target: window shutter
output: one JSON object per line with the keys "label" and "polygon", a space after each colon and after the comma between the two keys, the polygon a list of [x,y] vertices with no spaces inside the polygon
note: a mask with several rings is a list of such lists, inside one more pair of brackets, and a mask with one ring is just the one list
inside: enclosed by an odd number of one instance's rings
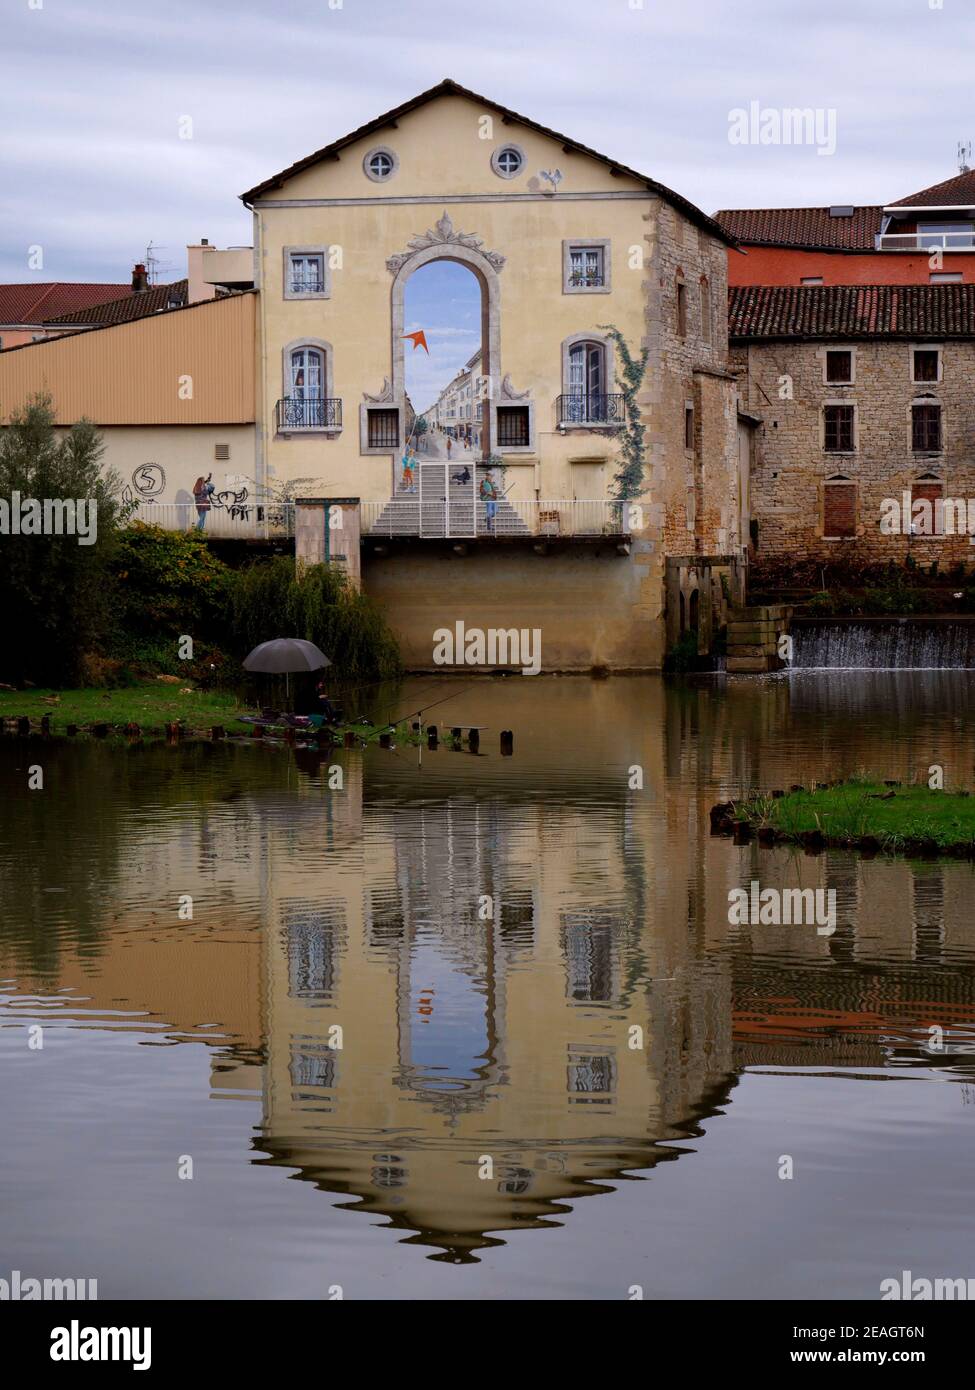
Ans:
{"label": "window shutter", "polygon": [[847,483],[827,483],[824,487],[824,537],[854,536],[855,532],[855,486]]}

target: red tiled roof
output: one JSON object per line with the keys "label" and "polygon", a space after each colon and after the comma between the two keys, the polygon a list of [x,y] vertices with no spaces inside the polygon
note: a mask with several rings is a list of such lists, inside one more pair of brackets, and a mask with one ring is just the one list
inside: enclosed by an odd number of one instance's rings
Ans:
{"label": "red tiled roof", "polygon": [[141,292],[131,292],[123,297],[66,314],[61,314],[45,320],[45,327],[61,325],[82,324],[96,326],[132,321],[166,309],[185,305],[188,291],[188,280],[181,280],[170,284],[153,286]]}
{"label": "red tiled roof", "polygon": [[468,98],[484,108],[500,114],[506,121],[549,137],[562,144],[567,152],[586,154],[614,171],[637,179],[672,205],[680,209],[689,220],[714,235],[727,241],[733,241],[725,229],[690,201],[644,174],[640,173],[577,141],[514,111],[447,78],[432,87],[258,184],[240,196],[242,201],[249,205],[267,191],[281,187],[290,177],[322,161],[338,158],[340,151],[356,141],[392,125],[401,117],[443,95],[456,95]]}
{"label": "red tiled roof", "polygon": [[729,334],[732,339],[747,341],[783,339],[827,339],[887,337],[936,339],[975,338],[975,283],[942,285],[904,285],[769,287],[741,286],[729,290]]}
{"label": "red tiled roof", "polygon": [[855,207],[852,216],[831,216],[829,207],[723,210],[715,213],[715,220],[739,243],[804,247],[814,249],[863,251],[875,249],[874,239],[881,229],[883,210],[880,206]]}
{"label": "red tiled roof", "polygon": [[975,206],[975,171],[970,170],[890,204],[891,207],[952,207]]}
{"label": "red tiled roof", "polygon": [[7,327],[20,326],[35,326],[58,315],[77,312],[133,292],[130,285],[123,284],[53,282],[41,284],[0,284],[0,325]]}

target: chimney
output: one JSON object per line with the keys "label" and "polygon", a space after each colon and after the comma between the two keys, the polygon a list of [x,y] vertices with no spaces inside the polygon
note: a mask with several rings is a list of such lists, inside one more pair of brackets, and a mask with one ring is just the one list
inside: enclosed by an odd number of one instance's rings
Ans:
{"label": "chimney", "polygon": [[145,265],[142,263],[136,263],[133,268],[132,275],[132,289],[133,293],[141,293],[148,289],[148,279]]}

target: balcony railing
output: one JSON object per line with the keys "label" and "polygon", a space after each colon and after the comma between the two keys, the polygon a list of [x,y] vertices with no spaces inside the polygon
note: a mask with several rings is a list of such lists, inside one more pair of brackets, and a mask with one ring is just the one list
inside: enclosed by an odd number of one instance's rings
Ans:
{"label": "balcony railing", "polygon": [[605,394],[567,393],[557,397],[557,418],[560,426],[583,425],[621,425],[625,417],[624,397],[622,393]]}
{"label": "balcony railing", "polygon": [[342,428],[342,400],[338,398],[302,398],[292,397],[278,400],[276,410],[276,422],[278,431],[337,429]]}
{"label": "balcony railing", "polygon": [[626,504],[602,499],[515,500],[507,498],[502,501],[489,525],[484,502],[465,508],[453,499],[424,499],[422,503],[418,497],[398,497],[385,502],[364,501],[361,505],[361,533],[376,537],[474,538],[501,539],[518,537],[553,538],[622,537],[628,533]]}
{"label": "balcony railing", "polygon": [[319,277],[299,277],[291,279],[291,293],[296,294],[320,294],[324,292],[324,280]]}
{"label": "balcony railing", "polygon": [[966,251],[975,249],[975,229],[971,231],[949,232],[940,233],[920,231],[881,235],[876,238],[877,249],[884,250],[929,251],[937,248],[946,251]]}
{"label": "balcony railing", "polygon": [[214,494],[202,527],[199,527],[199,514],[193,499],[170,503],[140,501],[130,516],[130,523],[137,522],[175,531],[201,530],[205,536],[244,539],[286,539],[294,536],[294,504],[269,501],[258,503],[251,500],[245,487],[234,491]]}

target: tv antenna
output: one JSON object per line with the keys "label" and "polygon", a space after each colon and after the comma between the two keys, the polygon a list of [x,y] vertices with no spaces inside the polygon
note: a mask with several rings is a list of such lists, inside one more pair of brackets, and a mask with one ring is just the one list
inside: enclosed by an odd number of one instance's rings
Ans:
{"label": "tv antenna", "polygon": [[971,141],[959,141],[957,147],[957,155],[960,173],[966,173],[970,171],[970,163],[972,156],[972,145]]}

